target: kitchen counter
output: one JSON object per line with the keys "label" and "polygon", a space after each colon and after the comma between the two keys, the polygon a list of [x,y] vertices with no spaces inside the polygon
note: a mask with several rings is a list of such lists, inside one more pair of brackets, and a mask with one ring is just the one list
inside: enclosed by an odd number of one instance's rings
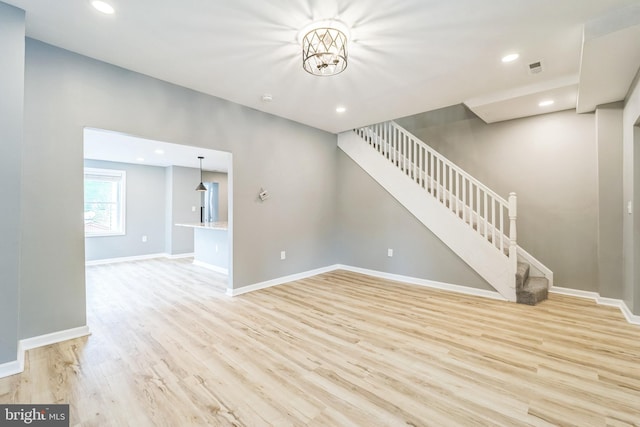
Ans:
{"label": "kitchen counter", "polygon": [[228,222],[208,222],[206,223],[194,223],[174,224],[177,226],[206,229],[224,230],[228,230]]}
{"label": "kitchen counter", "polygon": [[207,223],[197,223],[175,224],[177,226],[194,228],[194,264],[210,269],[223,274],[228,275],[229,269],[229,246],[228,222],[211,222]]}

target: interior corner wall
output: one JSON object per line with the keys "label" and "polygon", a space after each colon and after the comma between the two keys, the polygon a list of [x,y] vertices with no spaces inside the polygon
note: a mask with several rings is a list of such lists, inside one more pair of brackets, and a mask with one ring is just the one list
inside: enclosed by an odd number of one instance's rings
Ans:
{"label": "interior corner wall", "polygon": [[446,110],[413,116],[397,120],[399,124],[498,193],[506,198],[510,192],[516,192],[518,197],[518,244],[553,271],[555,284],[559,286],[598,292],[597,259],[597,217],[598,213],[596,140],[594,114],[579,115],[571,110],[490,124],[486,124],[471,113],[464,114],[459,111],[463,106],[451,107],[451,115]]}
{"label": "interior corner wall", "polygon": [[622,151],[623,135],[623,102],[599,106],[596,111],[596,135],[598,171],[598,219],[597,242],[598,272],[598,290],[601,296],[611,298],[622,299],[624,294],[622,257],[623,241],[622,235],[623,205]]}
{"label": "interior corner wall", "polygon": [[173,168],[169,166],[165,168],[165,204],[164,208],[165,226],[165,246],[164,253],[171,255],[173,243],[172,237],[173,225],[173,196],[172,192],[173,184]]}
{"label": "interior corner wall", "polygon": [[[22,258],[30,261],[21,267],[23,297],[20,304],[20,336],[26,338],[86,325],[83,206],[83,128],[88,127],[116,131],[144,138],[232,152],[233,227],[233,287],[237,288],[338,263],[334,248],[335,153],[337,149],[335,135],[105,63],[33,40],[26,39],[24,156],[23,179],[30,184],[23,192],[21,217],[23,225]],[[264,203],[258,199],[260,187],[268,189],[272,196]],[[287,260],[280,261],[280,250],[287,250]]]}
{"label": "interior corner wall", "polygon": [[201,193],[194,190],[200,180],[200,173],[198,169],[189,168],[177,166],[170,166],[171,173],[167,190],[170,194],[170,204],[167,209],[171,212],[170,220],[166,223],[166,227],[171,237],[169,245],[166,252],[171,255],[190,254],[194,252],[194,233],[193,228],[178,226],[175,224],[191,224],[200,222]]}
{"label": "interior corner wall", "polygon": [[640,117],[633,129],[634,143],[634,153],[633,157],[634,167],[633,198],[632,207],[635,217],[633,221],[633,270],[632,291],[633,297],[632,310],[635,314],[640,315],[640,221],[637,212],[640,212]]}
{"label": "interior corner wall", "polygon": [[0,2],[0,103],[0,197],[3,207],[0,212],[0,364],[16,361],[19,330],[20,270],[21,255],[20,250],[21,199],[23,134],[23,108],[25,41],[25,12]]}
{"label": "interior corner wall", "polygon": [[[623,201],[624,205],[623,226],[623,275],[624,301],[634,314],[640,315],[640,218],[638,214],[640,210],[640,70],[626,100],[623,115]],[[627,210],[631,206],[631,213]]]}
{"label": "interior corner wall", "polygon": [[[125,205],[125,234],[112,236],[91,236],[85,238],[85,260],[90,261],[165,253],[165,172],[166,168],[162,167],[105,161],[85,160],[84,166],[93,168],[122,170],[126,171],[125,192],[126,196]],[[142,236],[147,236],[144,242]]]}
{"label": "interior corner wall", "polygon": [[[495,290],[489,284],[436,236],[358,165],[340,150],[338,157],[338,186],[336,208],[339,229],[337,235],[337,250],[342,264],[400,275],[487,290]],[[388,257],[388,249],[393,249],[393,257]]]}

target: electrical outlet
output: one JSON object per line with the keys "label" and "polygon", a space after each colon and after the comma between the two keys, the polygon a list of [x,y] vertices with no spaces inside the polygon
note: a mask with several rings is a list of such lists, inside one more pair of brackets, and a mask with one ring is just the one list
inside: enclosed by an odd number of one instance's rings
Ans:
{"label": "electrical outlet", "polygon": [[145,235],[143,235],[141,239],[142,241],[142,242],[146,243],[147,241],[147,236]]}
{"label": "electrical outlet", "polygon": [[393,249],[389,248],[387,253],[388,257],[393,257]]}
{"label": "electrical outlet", "polygon": [[196,211],[196,207],[194,206],[192,206],[191,210],[192,208],[192,212],[195,212]]}
{"label": "electrical outlet", "polygon": [[285,260],[286,258],[286,251],[281,251],[280,254],[280,258],[281,260]]}

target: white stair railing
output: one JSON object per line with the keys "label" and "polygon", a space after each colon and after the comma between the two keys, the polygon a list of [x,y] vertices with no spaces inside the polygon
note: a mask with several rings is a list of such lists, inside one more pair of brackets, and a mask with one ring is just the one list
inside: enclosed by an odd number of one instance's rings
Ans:
{"label": "white stair railing", "polygon": [[503,198],[413,135],[392,121],[388,121],[354,130],[361,138],[415,182],[429,194],[434,197],[501,253],[509,258],[510,269],[513,273],[514,281],[517,267],[517,235],[516,230],[517,208],[517,198],[515,193],[510,193],[508,201]]}

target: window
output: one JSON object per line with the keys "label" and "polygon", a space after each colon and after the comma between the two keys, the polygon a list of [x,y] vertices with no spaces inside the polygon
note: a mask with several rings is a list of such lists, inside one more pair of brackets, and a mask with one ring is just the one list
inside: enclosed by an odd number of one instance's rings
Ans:
{"label": "window", "polygon": [[86,236],[97,236],[120,235],[125,234],[125,171],[116,170],[84,168],[84,219]]}

